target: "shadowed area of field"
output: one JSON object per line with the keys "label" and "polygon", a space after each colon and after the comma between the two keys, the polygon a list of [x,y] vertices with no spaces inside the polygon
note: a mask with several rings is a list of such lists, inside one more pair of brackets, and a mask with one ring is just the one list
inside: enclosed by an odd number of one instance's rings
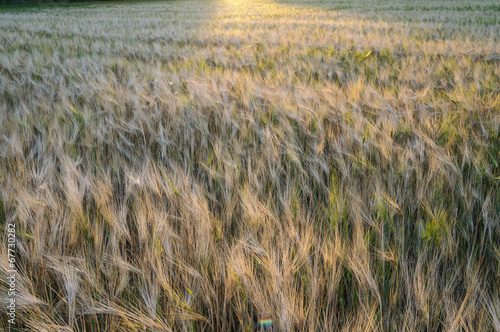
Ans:
{"label": "shadowed area of field", "polygon": [[[342,2],[236,1],[180,1],[39,7],[0,13],[0,223],[3,232],[7,223],[16,223],[17,248],[18,328],[33,331],[173,331],[196,330],[218,331],[261,330],[272,325],[277,331],[396,330],[455,330],[488,331],[500,329],[499,272],[500,266],[500,58],[498,8],[494,1],[421,2],[365,1]],[[0,266],[7,266],[7,246],[0,246]],[[7,304],[7,290],[2,282],[0,300]],[[1,315],[0,326],[7,326],[7,315]]]}
{"label": "shadowed area of field", "polygon": [[276,3],[299,7],[307,7],[330,11],[337,11],[347,13],[356,13],[366,17],[379,19],[384,21],[412,23],[434,23],[441,26],[454,24],[460,27],[476,27],[487,26],[494,27],[499,24],[498,17],[499,5],[493,1],[472,1],[468,0],[448,1],[426,1],[417,3],[412,1],[374,0],[370,1],[362,0],[347,1],[315,0],[307,0],[303,1],[295,0],[277,0]]}

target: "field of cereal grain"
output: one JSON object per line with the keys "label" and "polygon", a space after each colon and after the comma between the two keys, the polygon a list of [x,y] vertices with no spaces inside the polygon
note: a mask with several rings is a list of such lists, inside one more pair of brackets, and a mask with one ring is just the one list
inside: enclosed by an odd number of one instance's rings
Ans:
{"label": "field of cereal grain", "polygon": [[[500,9],[497,1],[294,0],[183,0],[173,1],[0,6],[0,277],[0,329],[15,331],[489,331],[500,330]],[[15,223],[16,325],[8,323],[8,226]]]}

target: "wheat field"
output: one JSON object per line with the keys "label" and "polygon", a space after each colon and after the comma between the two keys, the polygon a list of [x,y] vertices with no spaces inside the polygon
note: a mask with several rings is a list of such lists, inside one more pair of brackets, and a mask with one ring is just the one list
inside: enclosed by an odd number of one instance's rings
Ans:
{"label": "wheat field", "polygon": [[[0,330],[14,331],[500,331],[500,5],[495,0],[419,1],[250,0],[170,1],[0,7],[0,272]],[[7,313],[8,223],[16,226],[17,309],[15,326],[9,323]]]}

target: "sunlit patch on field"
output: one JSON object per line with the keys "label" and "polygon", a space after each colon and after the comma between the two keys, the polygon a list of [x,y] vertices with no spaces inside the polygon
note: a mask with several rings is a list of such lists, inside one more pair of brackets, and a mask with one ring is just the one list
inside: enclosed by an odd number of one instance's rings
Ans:
{"label": "sunlit patch on field", "polygon": [[[11,11],[2,9],[0,21],[0,226],[16,222],[18,244],[18,326],[33,331],[239,330],[455,330],[488,331],[500,329],[499,275],[500,271],[500,43],[499,6],[493,1],[366,1],[226,0],[96,4]],[[0,265],[6,267],[7,246],[0,246]],[[7,326],[7,316],[0,314],[0,326]],[[6,288],[0,288],[0,298],[5,305]]]}

